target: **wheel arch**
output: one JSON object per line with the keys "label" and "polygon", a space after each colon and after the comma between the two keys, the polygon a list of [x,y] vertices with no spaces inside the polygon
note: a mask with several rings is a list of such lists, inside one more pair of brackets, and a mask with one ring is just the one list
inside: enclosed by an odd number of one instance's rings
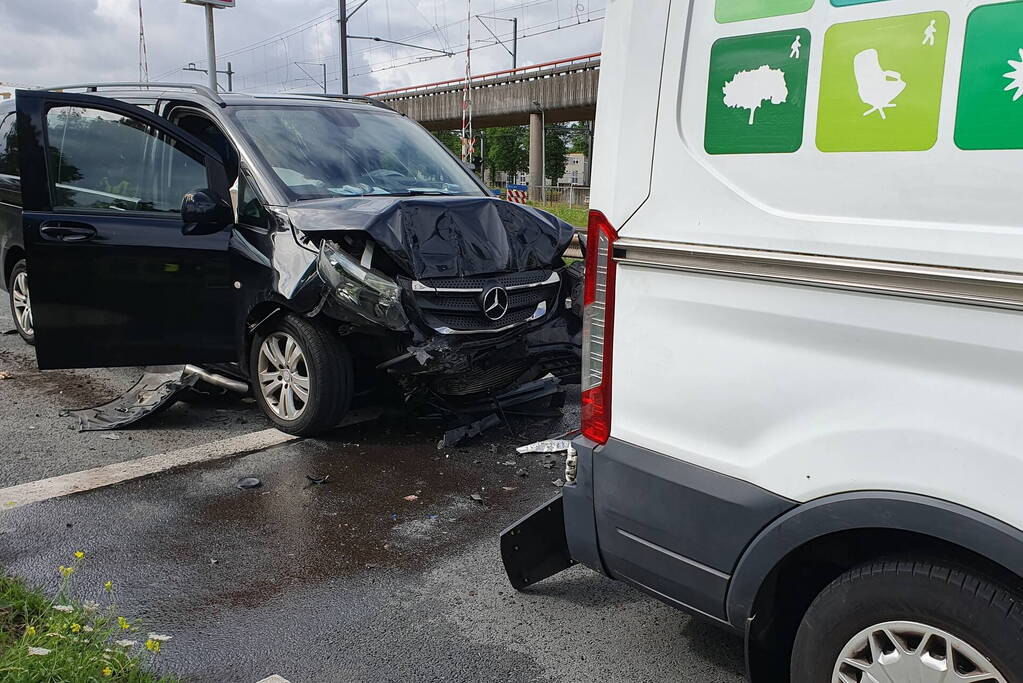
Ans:
{"label": "wheel arch", "polygon": [[788,651],[797,626],[813,598],[834,579],[852,567],[885,556],[916,554],[927,558],[941,557],[966,565],[1004,582],[1023,584],[1023,531],[969,508],[929,497],[893,492],[857,492],[828,497],[805,503],[781,516],[761,532],[743,553],[730,583],[726,606],[730,623],[746,630],[746,655],[752,682],[788,680],[788,659],[778,655]]}
{"label": "wheel arch", "polygon": [[17,262],[26,258],[26,252],[21,246],[11,246],[8,250],[4,257],[2,277],[2,285],[5,290],[8,286],[11,273]]}

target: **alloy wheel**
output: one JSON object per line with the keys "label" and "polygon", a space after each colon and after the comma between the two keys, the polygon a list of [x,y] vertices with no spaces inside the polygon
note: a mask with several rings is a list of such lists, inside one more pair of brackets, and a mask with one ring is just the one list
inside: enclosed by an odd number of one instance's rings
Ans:
{"label": "alloy wheel", "polygon": [[309,370],[303,350],[292,336],[284,332],[275,332],[264,340],[261,346],[257,364],[257,375],[262,396],[272,411],[282,419],[291,421],[299,419],[309,404],[310,383]]}
{"label": "alloy wheel", "polygon": [[34,332],[34,323],[32,313],[30,293],[29,291],[27,273],[23,271],[17,274],[12,283],[12,294],[13,312],[19,326],[26,335],[32,336]]}
{"label": "alloy wheel", "polygon": [[1008,683],[1006,679],[985,656],[964,640],[941,629],[914,622],[895,621],[882,623],[865,629],[852,638],[843,649],[833,669],[832,683],[916,683],[924,681],[991,683]]}

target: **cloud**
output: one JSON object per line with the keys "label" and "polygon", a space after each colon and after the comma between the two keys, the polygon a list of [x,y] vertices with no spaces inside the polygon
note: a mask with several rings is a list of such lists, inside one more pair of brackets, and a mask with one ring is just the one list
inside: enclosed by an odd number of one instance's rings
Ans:
{"label": "cloud", "polygon": [[[138,77],[138,0],[4,0],[0,5],[0,81],[25,85],[48,85],[71,82],[133,80]],[[336,0],[239,0],[237,9],[216,11],[220,69],[230,60],[236,73],[235,88],[253,91],[319,90],[322,68],[311,64],[327,63],[329,90],[338,89],[337,25],[328,14],[337,9]],[[465,71],[466,3],[454,0],[371,0],[351,19],[351,34],[382,37],[460,53],[406,64],[437,53],[361,40],[350,41],[351,91],[361,92],[461,77]],[[518,16],[521,36],[563,27],[559,30],[519,39],[520,66],[600,50],[604,0],[473,0],[473,13],[509,18]],[[179,70],[190,62],[205,67],[205,22],[202,8],[171,0],[143,0],[150,74],[165,80],[203,82],[204,75]],[[497,44],[478,20],[472,20],[473,73],[509,68],[512,58]],[[511,22],[486,20],[496,34],[510,39]],[[305,24],[303,31],[289,30]]]}

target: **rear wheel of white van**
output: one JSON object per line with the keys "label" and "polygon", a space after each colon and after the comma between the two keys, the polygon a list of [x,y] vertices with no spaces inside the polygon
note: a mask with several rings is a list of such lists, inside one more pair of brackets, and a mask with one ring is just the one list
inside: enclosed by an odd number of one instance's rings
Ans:
{"label": "rear wheel of white van", "polygon": [[812,603],[798,631],[791,659],[791,683],[865,683],[877,681],[915,683],[922,681],[973,681],[977,683],[1021,683],[1023,677],[1023,594],[971,570],[938,561],[906,560],[877,561],[852,569],[834,581]]}
{"label": "rear wheel of white van", "polygon": [[349,408],[352,392],[352,367],[350,355],[343,341],[315,322],[288,313],[267,324],[253,339],[250,358],[251,384],[256,401],[266,416],[280,430],[303,437],[315,436],[331,429],[341,421]]}
{"label": "rear wheel of white van", "polygon": [[18,333],[27,344],[34,345],[35,340],[34,333],[34,322],[32,312],[26,261],[22,259],[16,263],[12,270],[7,284],[9,293],[11,310]]}

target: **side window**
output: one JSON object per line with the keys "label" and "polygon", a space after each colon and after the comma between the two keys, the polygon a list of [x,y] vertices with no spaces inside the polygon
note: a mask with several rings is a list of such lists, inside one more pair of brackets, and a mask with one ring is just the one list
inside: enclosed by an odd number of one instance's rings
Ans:
{"label": "side window", "polygon": [[0,120],[0,174],[12,176],[19,176],[19,171],[17,153],[17,132],[15,124],[16,116],[15,112],[10,112]]}
{"label": "side window", "polygon": [[178,213],[184,193],[207,186],[205,164],[143,122],[104,110],[64,106],[49,109],[46,120],[49,149],[47,158],[53,208]]}
{"label": "side window", "polygon": [[238,183],[238,223],[261,228],[269,228],[269,220],[263,201],[245,173],[239,174]]}

